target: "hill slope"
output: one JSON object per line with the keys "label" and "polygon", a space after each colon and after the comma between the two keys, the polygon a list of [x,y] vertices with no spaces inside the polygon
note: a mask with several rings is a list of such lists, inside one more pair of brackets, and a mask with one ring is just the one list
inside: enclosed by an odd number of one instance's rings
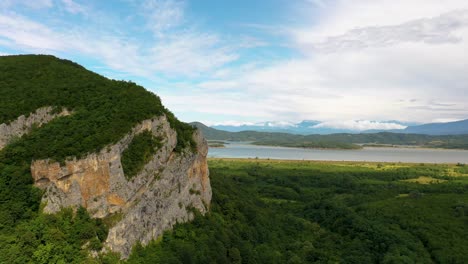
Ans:
{"label": "hill slope", "polygon": [[454,122],[442,123],[433,123],[425,124],[417,126],[411,126],[399,132],[404,133],[424,134],[431,135],[455,135],[468,134],[468,119]]}
{"label": "hill slope", "polygon": [[[193,207],[203,213],[207,211],[211,197],[206,158],[206,143],[199,133],[189,125],[178,121],[172,113],[164,107],[157,96],[134,83],[111,80],[89,71],[75,63],[50,56],[23,55],[23,56],[0,56],[0,263],[55,262],[83,262],[87,255],[83,248],[99,252],[103,247],[127,257],[134,243],[146,244],[177,222],[187,221],[193,217]],[[57,213],[50,217],[42,212]],[[67,211],[70,206],[77,214]]]}

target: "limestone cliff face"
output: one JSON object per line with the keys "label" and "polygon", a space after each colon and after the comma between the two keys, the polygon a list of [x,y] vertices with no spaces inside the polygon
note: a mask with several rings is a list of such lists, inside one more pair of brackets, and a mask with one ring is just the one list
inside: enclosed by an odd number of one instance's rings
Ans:
{"label": "limestone cliff face", "polygon": [[[198,145],[197,152],[174,153],[174,149],[177,143],[177,134],[170,126],[165,116],[155,118],[144,121],[135,127],[130,133],[115,144],[107,147],[99,153],[91,154],[82,159],[71,159],[62,164],[48,160],[37,160],[32,162],[31,171],[36,185],[45,191],[43,198],[45,212],[54,213],[65,207],[84,206],[93,217],[102,218],[108,217],[115,219],[113,225],[110,229],[106,244],[108,249],[121,253],[124,258],[128,257],[132,247],[138,241],[145,245],[178,222],[183,222],[193,219],[191,208],[195,208],[204,214],[209,208],[211,197],[211,190],[206,159],[208,147],[206,142],[198,130],[193,136]],[[163,138],[163,145],[138,175],[129,180],[125,177],[121,162],[121,155],[131,142],[134,136],[146,130],[151,131],[153,135]]]}
{"label": "limestone cliff face", "polygon": [[44,124],[49,122],[55,118],[61,116],[65,116],[71,114],[66,110],[61,111],[63,112],[57,113],[53,113],[53,107],[43,107],[38,109],[27,117],[24,114],[12,122],[8,124],[0,124],[0,150],[5,147],[12,138],[16,137],[20,137],[25,134],[29,132],[34,126],[40,126]]}

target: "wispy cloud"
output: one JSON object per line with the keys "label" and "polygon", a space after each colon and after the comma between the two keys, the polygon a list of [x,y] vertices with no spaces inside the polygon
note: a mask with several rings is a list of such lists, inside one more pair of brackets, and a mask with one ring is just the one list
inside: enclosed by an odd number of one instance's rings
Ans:
{"label": "wispy cloud", "polygon": [[281,128],[290,128],[297,127],[297,124],[287,121],[278,121],[256,122],[236,121],[230,120],[226,120],[228,121],[216,122],[212,122],[208,121],[208,122],[203,124],[210,126],[225,126],[238,127],[247,126],[260,127]]}
{"label": "wispy cloud", "polygon": [[[437,118],[450,118],[461,119],[467,117],[468,63],[468,42],[467,3],[463,1],[449,0],[443,4],[434,0],[410,2],[378,0],[374,1],[353,1],[354,9],[349,1],[338,1],[333,5],[324,7],[330,15],[324,14],[318,23],[310,27],[294,26],[289,28],[289,41],[303,56],[279,60],[241,72],[232,71],[213,80],[205,81],[199,86],[208,90],[198,90],[191,100],[197,103],[197,111],[202,115],[206,113],[232,115],[237,114],[245,118],[254,115],[261,120],[284,120],[299,121],[305,119],[324,120],[349,127],[371,129],[399,128],[399,124],[364,121],[341,121],[346,120],[395,120],[429,122]],[[186,109],[176,102],[177,96],[166,100],[176,109]],[[368,18],[362,10],[369,10],[372,16]],[[448,105],[436,105],[435,101]],[[244,95],[233,94],[234,90]],[[206,101],[204,97],[215,99]],[[388,16],[385,10],[390,10]]]}
{"label": "wispy cloud", "polygon": [[[237,21],[230,26],[238,30],[236,34],[219,26],[203,25],[194,13],[189,12],[190,4],[181,0],[125,0],[125,19],[119,12],[103,14],[92,5],[84,5],[79,0],[54,0],[20,1],[6,0],[0,2],[0,45],[2,52],[47,53],[78,60],[91,61],[94,68],[112,77],[143,80],[148,88],[156,88],[167,106],[186,121],[199,119],[208,121],[237,120],[254,123],[266,120],[283,120],[294,122],[311,119],[342,123],[346,120],[395,120],[429,122],[436,119],[462,119],[468,116],[468,74],[468,3],[464,0],[418,0],[406,1],[384,0],[347,0],[319,1],[305,0],[290,6],[300,6],[301,10],[287,15],[290,20],[271,20]],[[387,126],[387,124],[358,122],[353,121],[346,126]],[[71,13],[74,19],[64,19]],[[290,12],[290,7],[283,12]]]}
{"label": "wispy cloud", "polygon": [[147,18],[147,22],[146,26],[155,34],[159,36],[163,34],[168,30],[172,28],[181,26],[184,22],[184,2],[177,0],[144,0],[141,8],[142,12]]}
{"label": "wispy cloud", "polygon": [[16,5],[20,5],[28,8],[37,9],[51,8],[53,5],[53,0],[42,0],[28,1],[8,0],[2,0],[0,3],[0,7],[5,8],[9,8]]}
{"label": "wispy cloud", "polygon": [[468,26],[468,10],[457,10],[432,18],[420,19],[397,25],[374,27],[369,27],[353,29],[342,35],[328,37],[324,40],[316,43],[311,43],[311,48],[317,51],[328,52],[334,52],[356,50],[373,47],[384,47],[399,44],[403,42],[422,42],[428,44],[435,44],[456,43],[461,41],[461,37],[454,34],[457,30]]}
{"label": "wispy cloud", "polygon": [[[238,56],[233,48],[216,34],[201,31],[184,22],[182,6],[180,2],[159,0],[155,1],[147,0],[141,7],[148,14],[146,21],[156,35],[143,41],[132,37],[131,32],[117,34],[111,29],[107,32],[97,32],[93,29],[95,25],[90,23],[83,28],[55,27],[12,13],[0,12],[0,37],[3,41],[3,45],[13,49],[20,49],[26,52],[43,53],[50,53],[60,55],[80,54],[90,56],[98,59],[115,71],[120,71],[150,78],[163,75],[171,77],[182,76],[195,76],[216,69],[229,62],[236,60]],[[70,0],[61,0],[69,12],[78,13],[85,12],[86,8]],[[178,25],[178,31],[166,31],[174,25]]]}
{"label": "wispy cloud", "polygon": [[64,6],[65,10],[73,14],[77,14],[81,13],[86,14],[86,7],[78,3],[73,0],[61,0],[61,1]]}

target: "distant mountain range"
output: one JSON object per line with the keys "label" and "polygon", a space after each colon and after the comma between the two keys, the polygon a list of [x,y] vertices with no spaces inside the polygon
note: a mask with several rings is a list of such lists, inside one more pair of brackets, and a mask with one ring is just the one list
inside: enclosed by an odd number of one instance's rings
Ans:
{"label": "distant mountain range", "polygon": [[455,135],[468,134],[468,119],[466,120],[458,121],[454,122],[442,123],[432,123],[415,126],[410,126],[405,129],[398,131],[399,130],[394,130],[391,132],[406,133],[418,134],[437,135]]}
{"label": "distant mountain range", "polygon": [[[298,123],[280,122],[265,122],[246,125],[216,125],[210,127],[220,130],[231,132],[249,131],[268,132],[274,132],[294,134],[304,135],[319,134],[325,135],[339,133],[349,133],[353,134],[362,133],[369,133],[388,132],[410,134],[443,135],[455,135],[468,134],[468,119],[460,121],[443,123],[432,123],[420,125],[413,123],[406,123],[393,120],[389,121],[352,121],[352,123],[341,126],[313,120],[306,120]],[[376,129],[362,129],[362,127],[376,127]]]}
{"label": "distant mountain range", "polygon": [[235,141],[249,141],[256,145],[280,146],[287,147],[316,148],[349,149],[359,148],[363,145],[376,147],[383,146],[414,146],[432,148],[463,149],[468,149],[468,133],[461,135],[437,135],[417,134],[388,132],[366,133],[338,133],[323,135],[315,134],[305,135],[286,133],[258,131],[246,131],[232,132],[220,130],[207,126],[199,122],[194,122],[190,124],[201,130],[204,136],[209,140],[216,141],[220,140]]}

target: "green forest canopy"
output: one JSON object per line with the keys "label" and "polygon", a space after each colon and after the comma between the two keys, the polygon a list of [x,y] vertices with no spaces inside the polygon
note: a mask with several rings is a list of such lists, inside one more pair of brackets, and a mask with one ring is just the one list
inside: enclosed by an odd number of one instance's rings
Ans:
{"label": "green forest canopy", "polygon": [[[146,119],[165,114],[172,127],[178,132],[178,151],[187,146],[195,148],[195,144],[191,137],[192,127],[177,120],[172,113],[163,106],[159,97],[132,82],[111,80],[90,71],[77,64],[67,60],[61,60],[52,56],[38,55],[22,55],[20,56],[0,56],[0,123],[6,123],[15,119],[21,115],[27,115],[44,106],[52,106],[58,108],[65,108],[74,111],[74,115],[56,120],[49,125],[30,135],[35,138],[28,143],[35,143],[31,147],[34,151],[33,158],[54,158],[60,161],[69,156],[79,156],[91,152],[98,151],[106,145],[117,141],[136,124]],[[53,144],[50,143],[53,134]]]}
{"label": "green forest canopy", "polygon": [[[197,216],[193,222],[178,225],[171,231],[166,232],[162,238],[145,247],[137,246],[130,257],[129,263],[291,263],[467,263],[468,233],[468,173],[467,166],[388,163],[327,163],[304,161],[253,160],[211,160],[209,164],[213,195],[211,212],[206,216]],[[421,175],[431,178],[430,182],[417,183]]]}

